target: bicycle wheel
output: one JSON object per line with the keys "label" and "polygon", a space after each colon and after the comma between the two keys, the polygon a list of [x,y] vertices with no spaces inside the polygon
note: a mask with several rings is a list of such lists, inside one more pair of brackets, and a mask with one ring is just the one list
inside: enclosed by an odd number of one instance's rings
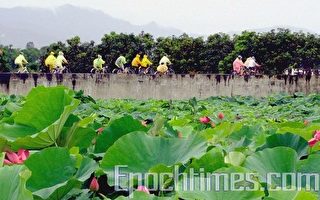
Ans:
{"label": "bicycle wheel", "polygon": [[90,71],[91,74],[95,74],[96,70],[95,68],[92,68]]}
{"label": "bicycle wheel", "polygon": [[155,70],[154,69],[150,67],[148,70],[148,73],[146,74],[153,75],[155,74]]}
{"label": "bicycle wheel", "polygon": [[138,70],[138,74],[141,75],[145,73],[145,68],[141,68]]}
{"label": "bicycle wheel", "polygon": [[65,68],[63,71],[63,73],[71,73],[70,69],[66,67]]}
{"label": "bicycle wheel", "polygon": [[116,74],[121,73],[121,70],[117,68],[116,68],[114,69],[113,69],[111,73]]}
{"label": "bicycle wheel", "polygon": [[104,66],[104,73],[112,73],[113,69],[112,71],[107,65],[105,68]]}
{"label": "bicycle wheel", "polygon": [[135,72],[132,68],[128,67],[125,68],[125,73],[130,74],[135,74]]}
{"label": "bicycle wheel", "polygon": [[171,68],[168,69],[168,74],[175,74],[175,71]]}

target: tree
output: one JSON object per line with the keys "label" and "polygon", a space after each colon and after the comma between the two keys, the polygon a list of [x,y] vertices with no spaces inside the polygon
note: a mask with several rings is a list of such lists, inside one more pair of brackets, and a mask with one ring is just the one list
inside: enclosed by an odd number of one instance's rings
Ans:
{"label": "tree", "polygon": [[33,42],[28,42],[26,45],[26,49],[33,48],[35,48],[35,46]]}
{"label": "tree", "polygon": [[[242,55],[244,59],[250,56],[255,56],[258,62],[262,64],[264,73],[269,74],[277,74],[282,73],[286,68],[293,67],[315,68],[320,66],[320,36],[308,33],[294,33],[287,29],[278,29],[263,33],[258,33],[250,31],[245,31],[238,35],[231,36],[223,33],[219,33],[211,35],[206,39],[199,37],[191,37],[186,34],[179,36],[164,37],[154,38],[151,34],[143,32],[139,35],[119,33],[112,32],[104,35],[101,40],[101,44],[96,45],[93,41],[82,43],[79,36],[72,37],[65,42],[58,41],[40,49],[34,48],[34,44],[30,42],[26,45],[26,49],[22,50],[25,54],[29,63],[28,67],[35,71],[44,66],[44,60],[52,51],[57,55],[59,51],[63,51],[67,60],[69,61],[69,68],[73,72],[89,72],[92,67],[93,60],[100,54],[110,68],[115,68],[114,61],[121,55],[125,56],[129,63],[138,54],[144,54],[148,55],[156,68],[162,56],[167,55],[173,63],[173,68],[176,73],[230,73],[232,70],[232,65],[233,61],[238,55]],[[0,58],[0,71],[10,71],[15,70],[14,60],[21,49],[15,49],[10,46],[0,46],[2,50],[2,54]]]}

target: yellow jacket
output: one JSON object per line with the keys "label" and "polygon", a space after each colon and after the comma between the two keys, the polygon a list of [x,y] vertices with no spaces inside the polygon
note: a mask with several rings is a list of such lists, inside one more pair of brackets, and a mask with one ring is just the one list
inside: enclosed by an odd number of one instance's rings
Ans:
{"label": "yellow jacket", "polygon": [[167,72],[168,68],[165,64],[161,64],[163,65],[159,65],[157,68],[157,71],[161,73],[163,73]]}
{"label": "yellow jacket", "polygon": [[50,70],[54,69],[56,60],[56,57],[52,54],[50,54],[45,60],[45,66],[49,67]]}
{"label": "yellow jacket", "polygon": [[152,62],[148,59],[147,55],[144,55],[144,56],[141,62],[141,67],[145,67],[145,68],[152,65]]}
{"label": "yellow jacket", "polygon": [[136,56],[132,61],[131,65],[134,67],[140,67],[141,66],[140,55],[136,55]]}
{"label": "yellow jacket", "polygon": [[94,68],[97,69],[102,69],[104,64],[105,64],[105,61],[101,58],[103,57],[99,57],[95,59],[93,63]]}

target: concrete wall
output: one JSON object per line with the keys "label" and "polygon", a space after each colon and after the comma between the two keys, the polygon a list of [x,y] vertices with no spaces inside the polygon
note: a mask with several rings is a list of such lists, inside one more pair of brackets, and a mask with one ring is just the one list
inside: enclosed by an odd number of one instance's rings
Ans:
{"label": "concrete wall", "polygon": [[25,95],[34,87],[38,85],[51,86],[60,85],[64,85],[72,89],[79,90],[84,90],[85,94],[88,94],[96,98],[102,98],[106,99],[111,98],[158,99],[186,99],[194,97],[202,99],[212,96],[223,96],[246,95],[261,97],[276,93],[283,92],[287,93],[302,92],[307,94],[311,93],[320,92],[320,81],[319,77],[313,76],[310,80],[306,80],[306,77],[288,76],[276,76],[272,77],[264,76],[258,76],[234,77],[230,75],[208,75],[200,74],[192,76],[190,75],[172,75],[156,76],[125,74],[110,74],[102,75],[98,74],[94,75],[88,74],[65,74],[61,75],[43,74],[0,74],[0,93],[11,94],[20,94]]}

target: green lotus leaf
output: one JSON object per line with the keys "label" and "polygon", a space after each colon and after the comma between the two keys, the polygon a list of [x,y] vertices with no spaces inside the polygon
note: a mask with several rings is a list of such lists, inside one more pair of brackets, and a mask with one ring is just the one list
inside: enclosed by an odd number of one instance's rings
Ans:
{"label": "green lotus leaf", "polygon": [[187,173],[190,169],[192,169],[196,172],[199,172],[201,168],[204,169],[204,172],[212,172],[218,169],[226,166],[226,164],[224,162],[224,156],[222,151],[216,148],[215,148],[204,154],[201,158],[197,159],[194,159],[191,164],[190,164],[186,170]]}
{"label": "green lotus leaf", "polygon": [[56,147],[52,147],[43,150],[39,152],[33,154],[25,161],[25,165],[29,168],[32,173],[31,177],[27,182],[27,188],[34,192],[43,189],[51,187],[63,183],[67,181],[74,175],[76,171],[75,166],[75,160],[70,155],[67,149],[63,148]]}
{"label": "green lotus leaf", "polygon": [[295,135],[291,133],[288,133],[284,134],[275,134],[270,136],[266,139],[266,143],[261,147],[258,148],[257,151],[260,151],[266,148],[272,148],[280,146],[289,147],[293,149],[297,152],[298,156],[301,157],[307,155],[308,146],[308,142],[303,138],[297,135]]}
{"label": "green lotus leaf", "polygon": [[0,124],[0,136],[8,140],[13,149],[25,148],[26,149],[38,149],[50,146],[55,143],[61,132],[64,124],[73,110],[77,107],[80,102],[74,99],[70,93],[70,91],[63,87],[46,88],[44,87],[33,88],[26,98],[26,101],[22,108],[15,113],[14,124],[8,124],[4,123]]}
{"label": "green lotus leaf", "polygon": [[121,118],[115,120],[111,122],[110,123],[104,130],[101,135],[97,138],[95,148],[95,153],[104,153],[107,149],[113,145],[113,143],[123,136],[129,133],[137,131],[147,131],[146,127],[142,126],[140,122],[127,115]]}
{"label": "green lotus leaf", "polygon": [[[266,149],[257,152],[252,155],[247,157],[245,162],[243,166],[255,172],[258,172],[260,176],[262,182],[271,181],[271,180],[267,180],[269,173],[287,173],[296,172],[298,157],[296,151],[291,148],[285,147],[276,147],[271,149]],[[270,178],[272,178],[272,182],[278,185],[281,185],[281,181],[282,180],[270,175]]]}
{"label": "green lotus leaf", "polygon": [[31,175],[31,173],[25,166],[21,165],[16,165],[14,166],[7,166],[0,168],[0,200],[33,200],[33,197],[31,191],[27,190],[26,187],[26,182],[29,178]]}
{"label": "green lotus leaf", "polygon": [[318,200],[318,197],[316,193],[309,192],[305,191],[271,191],[270,193],[269,191],[269,196],[264,200]]}
{"label": "green lotus leaf", "polygon": [[107,151],[104,156],[100,166],[108,175],[110,185],[114,185],[115,166],[127,166],[121,169],[121,173],[136,173],[134,172],[144,173],[148,172],[154,166],[162,164],[166,166],[172,166],[179,163],[184,163],[193,158],[199,158],[205,153],[207,145],[205,141],[202,137],[195,135],[186,139],[170,138],[156,137],[150,136],[142,132],[133,132],[122,137],[113,144]]}

